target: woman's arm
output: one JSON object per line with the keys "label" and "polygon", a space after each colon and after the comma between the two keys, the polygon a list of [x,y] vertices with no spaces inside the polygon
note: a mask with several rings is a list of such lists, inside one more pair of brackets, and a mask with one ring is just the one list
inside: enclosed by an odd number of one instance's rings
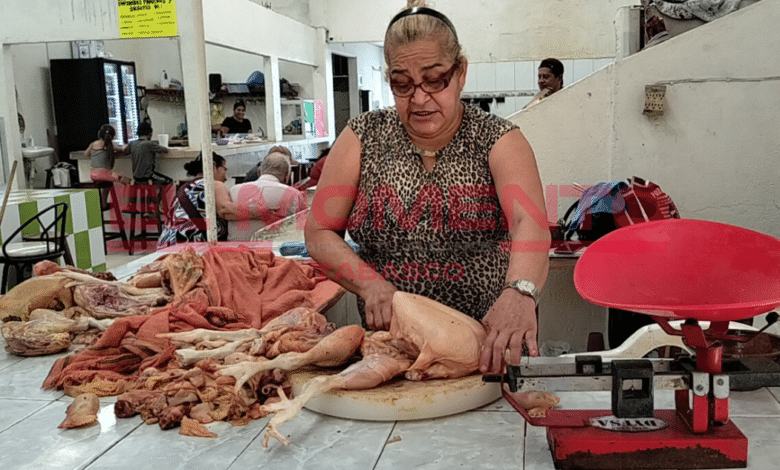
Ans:
{"label": "woman's arm", "polygon": [[360,161],[361,147],[359,139],[350,128],[346,127],[335,143],[330,153],[318,184],[318,189],[312,202],[305,230],[306,247],[310,255],[320,266],[328,277],[365,300],[366,321],[372,330],[389,330],[392,307],[392,297],[397,288],[384,279],[355,253],[344,240],[343,236],[347,226],[349,216],[357,196],[360,173]]}
{"label": "woman's arm", "polygon": [[[533,152],[527,141],[518,129],[509,132],[499,139],[490,152],[489,163],[502,209],[509,222],[511,240],[509,265],[504,282],[524,279],[533,282],[540,291],[546,280],[549,267],[548,255],[550,240],[542,186]],[[507,349],[510,363],[519,364],[522,354],[523,343],[525,343],[531,356],[538,356],[537,335],[537,323],[534,299],[513,289],[504,289],[482,321],[488,334],[481,358],[480,367],[481,372],[500,372]]]}
{"label": "woman's arm", "polygon": [[215,181],[215,201],[216,211],[219,216],[226,220],[237,220],[237,207],[235,203],[231,201],[229,193],[224,183],[220,181]]}
{"label": "woman's arm", "polygon": [[88,147],[85,152],[85,155],[87,158],[91,158],[92,148],[94,144],[94,142],[92,142]]}

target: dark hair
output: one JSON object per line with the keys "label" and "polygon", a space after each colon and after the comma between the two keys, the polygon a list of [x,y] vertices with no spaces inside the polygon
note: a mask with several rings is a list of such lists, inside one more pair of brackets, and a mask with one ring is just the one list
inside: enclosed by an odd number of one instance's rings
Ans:
{"label": "dark hair", "polygon": [[116,135],[116,131],[111,124],[104,124],[99,128],[98,135],[98,139],[102,141],[105,149],[111,156],[114,151],[113,140]]}
{"label": "dark hair", "polygon": [[539,68],[549,68],[555,77],[561,77],[564,72],[564,67],[562,63],[558,60],[554,58],[545,58],[540,64]]}
{"label": "dark hair", "polygon": [[152,135],[153,131],[151,124],[145,121],[144,121],[139,124],[137,131],[137,134],[139,137],[142,136]]}
{"label": "dark hair", "polygon": [[330,147],[323,149],[320,153],[316,161],[318,161],[328,156],[329,153],[331,149]]}
{"label": "dark hair", "polygon": [[240,105],[240,107],[244,107],[246,110],[246,106],[244,100],[239,98],[240,99],[236,99],[234,103],[233,108],[235,111]]}
{"label": "dark hair", "polygon": [[656,35],[667,30],[664,21],[659,17],[654,15],[649,18],[646,22],[646,31],[648,39],[652,39]]}
{"label": "dark hair", "polygon": [[[184,168],[187,172],[187,176],[196,176],[203,173],[203,166],[202,153],[198,153],[200,154],[193,160],[185,164],[184,163]],[[225,158],[220,155],[214,152],[212,155],[214,165],[218,168],[223,166],[226,162]]]}

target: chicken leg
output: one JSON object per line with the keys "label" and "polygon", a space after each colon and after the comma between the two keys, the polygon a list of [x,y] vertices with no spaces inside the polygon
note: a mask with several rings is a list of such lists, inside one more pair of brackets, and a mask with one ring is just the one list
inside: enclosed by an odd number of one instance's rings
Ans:
{"label": "chicken leg", "polygon": [[273,359],[261,362],[245,361],[234,365],[220,367],[217,373],[224,376],[233,376],[236,380],[235,389],[237,393],[245,383],[257,373],[268,370],[279,369],[288,371],[298,369],[307,365],[314,365],[324,367],[332,367],[344,364],[352,357],[360,346],[365,335],[365,330],[357,325],[350,325],[341,328],[326,336],[312,348],[305,352],[290,352],[282,354]]}
{"label": "chicken leg", "polygon": [[261,410],[268,413],[275,413],[274,417],[268,422],[262,442],[263,447],[267,447],[271,437],[276,439],[285,446],[289,444],[289,440],[279,433],[278,427],[296,416],[307,402],[312,398],[332,390],[361,390],[373,388],[403,373],[411,365],[412,360],[398,355],[370,354],[338,374],[314,377],[303,385],[301,393],[291,400],[282,394],[280,402],[261,406]]}

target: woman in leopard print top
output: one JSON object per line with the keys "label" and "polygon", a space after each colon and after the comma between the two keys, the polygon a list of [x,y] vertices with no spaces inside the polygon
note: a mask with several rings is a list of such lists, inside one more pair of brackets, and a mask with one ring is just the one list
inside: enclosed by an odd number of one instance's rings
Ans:
{"label": "woman in leopard print top", "polygon": [[[408,7],[392,20],[385,36],[387,71],[396,107],[369,112],[352,119],[333,145],[320,180],[306,228],[307,247],[312,257],[323,266],[327,275],[358,296],[363,321],[372,329],[389,329],[393,292],[400,290],[427,296],[482,321],[488,334],[480,362],[481,372],[500,372],[507,349],[510,363],[519,363],[524,342],[530,354],[537,356],[535,299],[514,289],[503,289],[506,281],[529,280],[540,290],[547,276],[549,236],[541,184],[533,152],[520,130],[510,122],[462,103],[460,96],[466,81],[467,61],[462,52],[453,26],[445,16],[428,8],[419,0],[410,0]],[[345,229],[360,247],[358,257],[342,239]]]}

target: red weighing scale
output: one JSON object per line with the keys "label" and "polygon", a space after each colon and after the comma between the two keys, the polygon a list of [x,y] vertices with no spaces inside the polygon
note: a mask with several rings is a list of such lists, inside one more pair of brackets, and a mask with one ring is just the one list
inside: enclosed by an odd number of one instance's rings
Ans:
{"label": "red weighing scale", "polygon": [[[527,364],[510,365],[502,379],[511,391],[612,390],[612,410],[550,410],[545,418],[532,418],[504,391],[505,398],[533,425],[546,426],[553,459],[557,469],[716,468],[746,468],[748,440],[729,418],[729,391],[780,385],[780,366],[770,357],[724,358],[724,344],[747,343],[763,332],[737,334],[729,328],[729,321],[750,318],[780,307],[780,239],[735,226],[699,220],[673,219],[634,225],[611,232],[590,245],[574,268],[574,283],[581,296],[592,303],[651,315],[667,334],[682,336],[685,344],[696,354],[671,359],[602,360],[600,356],[578,356],[574,358],[530,358]],[[675,389],[675,410],[653,410],[653,389]],[[678,329],[669,322],[682,318]],[[773,313],[767,317],[771,323],[778,317]]]}

